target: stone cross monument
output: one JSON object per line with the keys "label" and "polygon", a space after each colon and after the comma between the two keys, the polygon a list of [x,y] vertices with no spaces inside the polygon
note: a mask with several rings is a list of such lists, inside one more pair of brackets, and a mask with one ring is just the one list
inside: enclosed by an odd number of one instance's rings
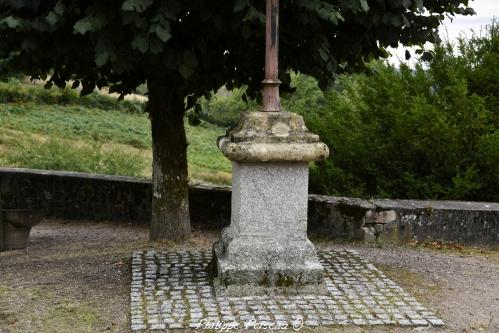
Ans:
{"label": "stone cross monument", "polygon": [[324,293],[323,268],[319,261],[314,246],[307,237],[308,173],[308,162],[327,159],[329,152],[327,146],[319,141],[319,137],[308,131],[301,116],[281,111],[278,74],[279,0],[267,0],[266,37],[266,76],[263,82],[263,106],[261,112],[251,112],[243,114],[237,127],[229,131],[226,136],[219,139],[218,145],[225,156],[232,161],[233,168],[231,225],[223,230],[219,240],[214,246],[215,290],[223,290],[226,294],[235,296],[278,292],[295,293]]}

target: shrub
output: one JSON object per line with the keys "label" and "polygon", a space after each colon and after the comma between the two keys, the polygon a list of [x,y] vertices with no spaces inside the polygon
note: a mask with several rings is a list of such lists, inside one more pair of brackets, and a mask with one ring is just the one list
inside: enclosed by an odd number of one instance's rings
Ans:
{"label": "shrub", "polygon": [[[334,85],[322,93],[313,78],[298,74],[291,75],[297,92],[282,99],[285,110],[302,114],[310,130],[320,135],[322,140],[330,146],[331,154],[329,160],[312,165],[310,192],[342,196],[429,199],[451,199],[499,201],[499,29],[494,21],[484,36],[473,35],[470,39],[461,38],[456,46],[447,43],[436,46],[433,59],[428,63],[421,61],[413,69],[402,64],[399,68],[380,62],[371,63],[368,73],[340,76]],[[205,102],[206,120],[225,126],[234,125],[237,115],[248,108],[241,99],[241,90],[231,95],[217,95],[213,100]]]}
{"label": "shrub", "polygon": [[[459,38],[456,47],[458,56],[445,57],[443,53],[446,50],[440,49],[440,57],[436,59],[442,62],[442,68],[455,66],[457,62],[462,71],[462,74],[468,83],[469,91],[485,98],[486,104],[488,109],[495,112],[494,118],[495,126],[499,126],[499,23],[494,19],[490,25],[486,27],[484,35],[479,35],[474,32],[470,38]],[[447,51],[453,54],[454,47],[450,46]]]}
{"label": "shrub", "polygon": [[202,98],[200,102],[202,109],[200,116],[201,119],[216,125],[224,127],[232,127],[236,125],[242,112],[257,110],[258,108],[255,102],[251,101],[247,103],[243,101],[244,89],[235,89],[229,92],[224,88],[222,88],[209,99]]}
{"label": "shrub", "polygon": [[490,109],[489,98],[470,91],[469,84],[459,57],[451,53],[443,52],[443,46],[439,46],[427,71],[421,64],[412,69],[402,65],[398,69],[382,63],[372,64],[370,73],[340,77],[336,84],[322,95],[311,79],[295,78],[299,90],[305,85],[306,96],[292,96],[287,103],[288,110],[302,114],[311,130],[319,134],[331,149],[331,156],[327,161],[314,165],[311,174],[311,191],[321,193],[349,196],[436,199],[499,200],[499,131],[495,119],[498,109]]}

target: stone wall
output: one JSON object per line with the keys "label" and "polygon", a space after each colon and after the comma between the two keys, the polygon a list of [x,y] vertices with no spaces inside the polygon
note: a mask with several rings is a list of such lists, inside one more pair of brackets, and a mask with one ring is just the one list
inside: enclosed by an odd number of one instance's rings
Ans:
{"label": "stone wall", "polygon": [[[309,233],[324,239],[358,240],[402,243],[411,240],[429,241],[438,240],[459,242],[465,244],[499,247],[499,203],[398,200],[366,200],[309,195]],[[148,223],[151,209],[151,181],[126,177],[106,176],[64,172],[0,168],[0,188],[5,205],[12,208],[45,207],[49,216],[73,220],[98,220],[121,221],[127,223]],[[193,228],[218,230],[230,223],[230,188],[199,185],[193,185],[190,190],[190,205]]]}
{"label": "stone wall", "polygon": [[[96,175],[68,172],[0,168],[0,189],[6,207],[15,208],[46,208],[50,217],[76,220],[119,221],[129,223],[150,223],[151,205],[152,185],[150,180],[146,180],[127,177]],[[193,228],[220,229],[230,222],[230,187],[214,187],[198,185],[190,187],[190,211]]]}
{"label": "stone wall", "polygon": [[403,243],[413,240],[426,242],[435,240],[460,243],[470,245],[477,245],[499,247],[499,203],[444,201],[394,200],[381,199],[366,200],[330,197],[311,195],[309,199],[309,228],[314,232],[335,239],[374,241],[389,243]]}

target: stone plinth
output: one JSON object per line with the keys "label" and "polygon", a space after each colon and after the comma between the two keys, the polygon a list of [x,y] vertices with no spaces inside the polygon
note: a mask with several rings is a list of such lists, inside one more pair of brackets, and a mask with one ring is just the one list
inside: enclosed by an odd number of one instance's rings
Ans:
{"label": "stone plinth", "polygon": [[216,266],[216,283],[221,290],[233,295],[260,294],[274,291],[292,293],[323,293],[323,269],[319,261],[314,247],[307,237],[308,171],[308,162],[328,158],[328,148],[320,142],[318,136],[308,132],[301,117],[295,114],[283,112],[252,112],[242,116],[239,126],[219,140],[219,146],[225,156],[233,161],[233,181],[231,225],[223,231],[219,241],[214,245],[214,255]]}

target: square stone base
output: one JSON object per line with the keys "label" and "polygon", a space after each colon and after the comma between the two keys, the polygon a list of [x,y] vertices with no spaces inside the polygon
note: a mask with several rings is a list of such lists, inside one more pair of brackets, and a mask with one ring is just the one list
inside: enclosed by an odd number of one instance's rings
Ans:
{"label": "square stone base", "polygon": [[276,293],[296,294],[301,293],[324,294],[326,290],[323,281],[324,269],[320,263],[314,245],[307,239],[308,171],[308,163],[241,163],[233,162],[232,218],[230,227],[224,229],[220,238],[214,247],[214,260],[217,278],[216,283],[218,287],[233,295]]}
{"label": "square stone base", "polygon": [[231,238],[231,228],[225,228],[220,241],[214,245],[214,266],[217,276],[214,283],[216,293],[222,289],[226,295],[233,296],[275,294],[323,294],[327,293],[324,283],[324,269],[319,261],[313,244],[307,239],[298,239],[250,237],[240,237],[236,239]]}

